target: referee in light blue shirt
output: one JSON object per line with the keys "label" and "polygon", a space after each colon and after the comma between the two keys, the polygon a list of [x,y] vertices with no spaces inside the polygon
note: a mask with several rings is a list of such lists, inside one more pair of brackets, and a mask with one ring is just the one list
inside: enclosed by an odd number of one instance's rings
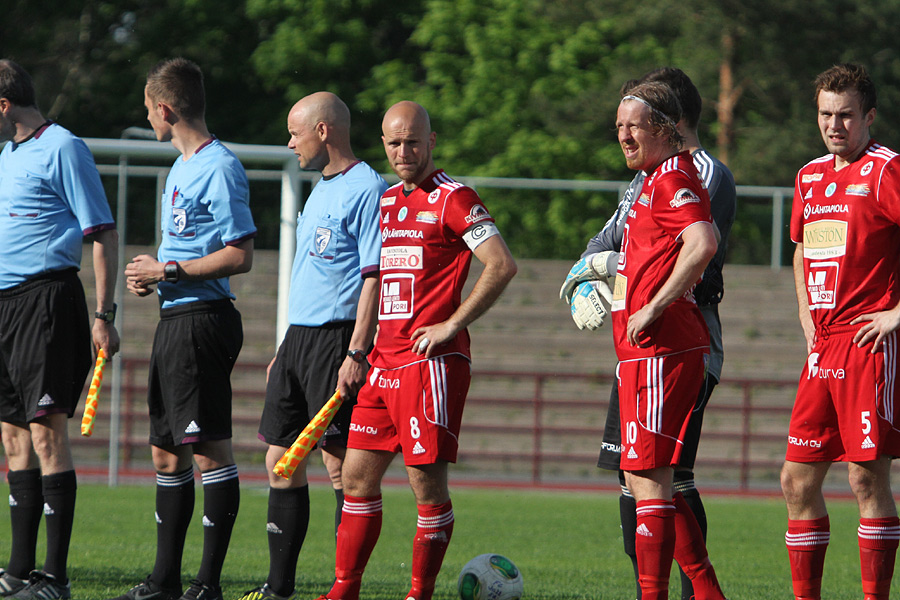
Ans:
{"label": "referee in light blue shirt", "polygon": [[[77,483],[66,430],[67,419],[73,416],[92,362],[91,344],[111,358],[119,349],[119,337],[113,325],[118,236],[92,155],[84,143],[61,126],[44,119],[37,106],[31,78],[23,68],[10,60],[0,60],[0,142],[7,142],[0,156],[0,415],[3,445],[7,458],[12,538],[10,559],[6,569],[0,569],[0,596],[45,600],[68,599],[71,595],[67,572],[67,555],[73,525]],[[97,305],[93,327],[89,325],[84,290],[77,274],[81,264],[83,236],[92,235]],[[37,537],[42,513],[46,516],[47,554],[42,570],[34,570]]]}
{"label": "referee in light blue shirt", "polygon": [[377,321],[378,275],[381,242],[379,227],[380,197],[388,185],[369,165],[354,158],[349,139],[350,111],[336,95],[320,91],[297,102],[288,115],[289,144],[303,169],[319,171],[323,176],[311,193],[297,222],[297,249],[293,265],[289,304],[290,326],[269,371],[265,405],[258,434],[268,445],[266,463],[270,484],[267,525],[270,565],[266,582],[245,594],[241,600],[283,599],[293,596],[297,561],[309,523],[309,500],[305,461],[287,481],[271,473],[278,460],[337,388],[346,400],[319,444],[337,499],[335,526],[339,522],[343,501],[341,470],[356,392],[362,386],[368,366],[366,355],[373,339]]}

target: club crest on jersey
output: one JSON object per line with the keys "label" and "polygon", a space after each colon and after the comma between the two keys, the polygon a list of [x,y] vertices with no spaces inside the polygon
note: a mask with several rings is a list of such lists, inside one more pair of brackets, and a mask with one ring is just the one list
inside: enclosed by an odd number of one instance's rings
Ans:
{"label": "club crest on jersey", "polygon": [[441,191],[439,187],[430,193],[427,200],[429,204],[435,204],[439,200]]}
{"label": "club crest on jersey", "polygon": [[[187,216],[185,208],[173,208],[173,224],[176,232],[180,234],[184,231],[187,225]],[[177,190],[176,193],[177,196]]]}
{"label": "club crest on jersey", "polygon": [[404,221],[408,213],[408,208],[404,206],[405,207],[401,207],[398,213],[398,221]]}
{"label": "club crest on jersey", "polygon": [[416,221],[423,223],[434,224],[438,222],[438,216],[436,212],[432,211],[419,211],[416,216]]}
{"label": "club crest on jersey", "polygon": [[483,205],[479,204],[472,205],[472,207],[468,216],[465,217],[466,223],[471,224],[477,223],[477,222],[490,217],[489,213]]}
{"label": "club crest on jersey", "polygon": [[801,179],[802,183],[810,183],[820,181],[823,177],[823,173],[812,173],[810,174],[806,174],[802,175]]}
{"label": "club crest on jersey", "polygon": [[865,176],[872,172],[873,166],[873,161],[869,161],[861,168],[860,173],[860,175]]}
{"label": "club crest on jersey", "polygon": [[389,197],[383,197],[381,200],[381,207],[388,207],[394,205],[396,201],[397,196],[393,196]]}
{"label": "club crest on jersey", "polygon": [[332,232],[330,229],[323,227],[317,227],[315,234],[315,249],[318,254],[322,254],[328,246],[332,236]]}
{"label": "club crest on jersey", "polygon": [[674,197],[669,203],[672,208],[679,208],[684,205],[691,203],[700,203],[700,198],[690,189],[686,188],[682,188],[675,193]]}
{"label": "club crest on jersey", "polygon": [[827,187],[825,191],[825,196],[827,197],[831,197],[835,192],[837,188],[836,183],[832,182]]}

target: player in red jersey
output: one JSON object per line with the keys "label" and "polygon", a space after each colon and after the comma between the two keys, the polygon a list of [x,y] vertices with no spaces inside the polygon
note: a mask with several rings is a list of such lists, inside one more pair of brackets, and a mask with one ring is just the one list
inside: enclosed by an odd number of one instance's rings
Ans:
{"label": "player in red jersey", "polygon": [[869,131],[876,114],[876,90],[864,67],[845,63],[826,70],[815,79],[819,129],[829,154],[805,165],[797,175],[790,232],[796,247],[793,261],[800,320],[807,342],[809,356],[800,378],[789,430],[786,457],[781,479],[789,517],[786,539],[791,565],[794,594],[797,599],[820,599],[823,565],[830,534],[828,515],[822,491],[823,481],[832,462],[847,462],[851,488],[857,499],[860,515],[858,534],[864,599],[887,599],[900,535],[900,523],[890,487],[891,457],[900,456],[900,420],[894,414],[898,404],[894,382],[896,374],[897,330],[900,325],[900,163],[895,152],[872,141]]}
{"label": "player in red jersey", "polygon": [[[469,336],[465,328],[492,305],[516,272],[516,265],[495,224],[476,193],[435,168],[432,157],[436,137],[424,108],[412,102],[401,102],[388,109],[383,121],[383,140],[389,163],[402,182],[386,190],[381,200],[381,244],[379,330],[371,359],[372,368],[355,407],[342,476],[345,500],[337,542],[335,584],[323,600],[358,600],[363,571],[378,538],[382,520],[380,483],[395,454],[402,452],[418,508],[417,530],[413,545],[412,584],[406,600],[430,600],[454,524],[448,485],[448,463],[456,460],[459,428],[470,377]],[[473,253],[485,267],[465,301],[460,297]]]}
{"label": "player in red jersey", "polygon": [[691,579],[696,599],[717,600],[724,598],[711,565],[697,520],[680,493],[673,493],[674,467],[678,464],[686,428],[702,381],[709,348],[708,331],[691,292],[718,247],[710,213],[710,201],[688,152],[680,152],[683,140],[676,127],[682,112],[674,92],[661,82],[639,84],[623,98],[618,108],[616,127],[628,167],[646,172],[645,184],[627,216],[613,294],[612,309],[615,346],[620,363],[617,369],[623,451],[620,464],[637,505],[636,551],[642,600],[666,599],[673,556]]}

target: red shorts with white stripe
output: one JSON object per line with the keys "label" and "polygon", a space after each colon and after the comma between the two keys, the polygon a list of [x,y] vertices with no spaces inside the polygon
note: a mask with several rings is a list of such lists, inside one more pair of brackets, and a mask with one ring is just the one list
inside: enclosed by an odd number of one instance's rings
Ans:
{"label": "red shorts with white stripe", "polygon": [[620,362],[617,369],[622,447],[620,468],[625,471],[637,471],[677,465],[683,448],[683,442],[692,411],[698,398],[699,390],[704,381],[708,352],[705,348],[670,355]]}
{"label": "red shorts with white stripe", "polygon": [[464,356],[452,354],[418,362],[396,369],[371,368],[366,383],[360,391],[353,413],[348,444],[348,448],[402,452],[406,465],[433,464],[439,460],[456,461],[461,420],[471,377],[470,363]]}
{"label": "red shorts with white stripe", "polygon": [[871,343],[860,349],[852,342],[859,325],[848,325],[817,332],[817,341],[801,374],[789,428],[786,460],[797,462],[871,461],[883,455],[900,457],[900,434],[896,412],[899,406],[896,387],[897,365],[897,333],[890,334],[877,352],[873,353]]}

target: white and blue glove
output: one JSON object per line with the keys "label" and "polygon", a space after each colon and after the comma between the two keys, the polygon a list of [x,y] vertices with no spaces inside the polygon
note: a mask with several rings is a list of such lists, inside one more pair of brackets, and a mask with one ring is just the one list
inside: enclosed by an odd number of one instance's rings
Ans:
{"label": "white and blue glove", "polygon": [[607,260],[612,251],[604,251],[588,255],[576,262],[570,270],[561,288],[559,297],[570,303],[575,289],[578,284],[587,281],[592,281],[614,276],[616,273],[609,273],[607,266]]}
{"label": "white and blue glove", "polygon": [[613,294],[605,278],[594,281],[588,281],[578,284],[571,299],[570,305],[571,317],[580,330],[595,330],[602,326],[605,318],[609,315]]}

